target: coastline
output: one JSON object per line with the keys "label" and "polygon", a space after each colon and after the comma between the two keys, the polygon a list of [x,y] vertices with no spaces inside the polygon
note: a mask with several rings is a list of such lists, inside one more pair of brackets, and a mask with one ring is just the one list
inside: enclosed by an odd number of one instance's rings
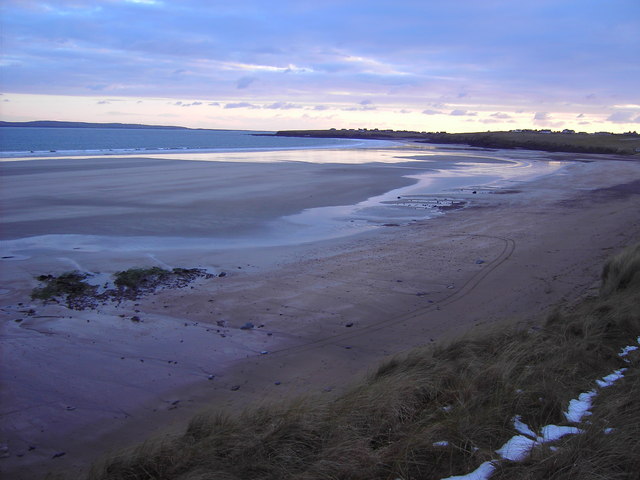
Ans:
{"label": "coastline", "polygon": [[[291,247],[270,247],[225,254],[209,262],[229,275],[212,281],[198,281],[188,289],[162,291],[134,302],[101,307],[96,311],[69,311],[57,305],[16,305],[32,289],[31,273],[16,259],[7,279],[15,288],[2,308],[4,337],[12,350],[3,349],[3,382],[11,387],[11,396],[3,392],[2,404],[12,456],[2,462],[3,471],[20,476],[24,468],[40,474],[51,468],[82,469],[102,451],[142,440],[159,425],[180,425],[207,402],[235,411],[252,402],[281,400],[302,394],[334,395],[385,357],[414,346],[503,320],[526,322],[562,300],[580,298],[597,282],[601,260],[640,235],[636,185],[625,189],[619,184],[640,182],[638,162],[619,162],[606,157],[588,157],[589,163],[573,163],[557,174],[523,183],[500,194],[475,195],[470,207],[436,218],[347,237]],[[184,250],[174,260],[193,262],[194,253]],[[104,252],[87,253],[96,262],[105,262]],[[119,269],[137,256],[120,255]],[[128,319],[137,311],[144,321],[136,325]],[[249,331],[239,329],[247,320],[259,327]],[[180,378],[159,387],[158,382],[170,375]],[[31,405],[24,404],[29,395],[39,400]],[[51,455],[63,451],[67,454],[52,461]],[[27,453],[29,440],[39,445]],[[146,384],[136,384],[134,378],[146,378]],[[124,361],[128,379],[121,379]],[[33,316],[20,312],[35,309]],[[121,404],[127,395],[131,404]]]}

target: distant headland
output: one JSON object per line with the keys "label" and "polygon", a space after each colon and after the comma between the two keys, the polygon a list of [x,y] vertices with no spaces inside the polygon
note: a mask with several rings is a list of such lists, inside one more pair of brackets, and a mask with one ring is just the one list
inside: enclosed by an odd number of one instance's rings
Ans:
{"label": "distant headland", "polygon": [[26,127],[49,128],[92,128],[121,129],[148,129],[171,130],[214,130],[212,129],[194,129],[186,127],[176,126],[152,125],[136,124],[114,123],[101,123],[79,122],[60,121],[38,120],[40,121],[14,122],[0,121],[0,127]]}
{"label": "distant headland", "polygon": [[634,155],[640,154],[640,135],[634,131],[621,134],[615,134],[607,132],[585,133],[566,129],[562,131],[540,130],[520,130],[468,133],[424,132],[369,129],[330,129],[328,130],[301,130],[279,131],[274,135],[283,136],[329,138],[379,139],[392,140],[409,140],[422,143],[445,144],[462,144],[475,147],[497,149],[511,149],[515,148],[556,152]]}

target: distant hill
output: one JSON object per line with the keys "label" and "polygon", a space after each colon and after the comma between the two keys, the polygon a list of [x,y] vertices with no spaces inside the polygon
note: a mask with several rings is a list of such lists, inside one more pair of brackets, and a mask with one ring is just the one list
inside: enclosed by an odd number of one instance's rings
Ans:
{"label": "distant hill", "polygon": [[191,129],[186,127],[174,126],[151,125],[135,124],[113,123],[98,123],[78,122],[56,121],[42,121],[14,122],[0,121],[0,127],[28,127],[51,128],[98,128],[121,129],[149,129],[172,130],[208,130],[206,129]]}
{"label": "distant hill", "polygon": [[615,134],[604,132],[592,134],[581,132],[577,133],[570,130],[559,132],[553,132],[549,130],[523,130],[465,133],[427,132],[396,131],[390,130],[344,129],[340,130],[332,129],[330,130],[305,130],[277,131],[276,136],[332,138],[380,139],[389,140],[408,140],[421,143],[468,145],[474,147],[494,149],[522,149],[561,152],[607,154],[636,155],[640,154],[640,136],[635,132],[630,132],[623,134]]}

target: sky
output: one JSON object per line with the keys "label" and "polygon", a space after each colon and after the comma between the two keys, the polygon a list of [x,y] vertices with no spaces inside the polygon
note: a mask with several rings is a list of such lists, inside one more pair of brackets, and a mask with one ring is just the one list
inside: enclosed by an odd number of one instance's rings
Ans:
{"label": "sky", "polygon": [[1,36],[0,119],[8,121],[47,120],[136,123],[258,130],[333,128],[373,128],[402,130],[459,132],[532,128],[537,129],[626,132],[640,130],[640,0],[394,0],[234,0],[3,0],[0,7]]}

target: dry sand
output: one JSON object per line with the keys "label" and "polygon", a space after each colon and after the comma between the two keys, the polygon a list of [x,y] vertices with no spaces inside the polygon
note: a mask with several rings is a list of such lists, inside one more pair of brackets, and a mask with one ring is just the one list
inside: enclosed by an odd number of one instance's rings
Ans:
{"label": "dry sand", "polygon": [[[76,311],[29,301],[34,276],[78,264],[87,270],[111,272],[141,264],[158,264],[144,249],[111,252],[103,246],[53,249],[31,247],[30,256],[2,259],[2,433],[9,456],[0,460],[1,472],[8,478],[39,478],[49,471],[79,472],[106,451],[139,442],[152,433],[170,427],[179,432],[189,417],[206,406],[239,412],[247,404],[280,401],[302,394],[335,396],[390,355],[449,336],[486,329],[500,322],[536,322],[557,304],[575,301],[596,288],[603,259],[640,238],[640,165],[637,159],[601,156],[549,155],[522,151],[513,155],[537,155],[551,160],[576,161],[556,173],[512,188],[457,193],[470,206],[440,217],[348,237],[292,246],[212,251],[205,248],[173,248],[158,255],[173,266],[205,266],[228,275],[199,281],[183,289],[161,291],[136,301],[104,305],[95,310]],[[49,233],[109,234],[111,227],[121,229],[121,219],[133,219],[130,235],[156,228],[168,204],[159,193],[173,185],[179,190],[191,185],[196,196],[185,197],[185,208],[192,208],[199,194],[204,201],[183,233],[197,239],[205,227],[198,215],[207,211],[207,185],[201,182],[203,167],[191,163],[177,180],[173,175],[156,191],[137,196],[135,179],[117,194],[121,206],[108,202],[109,213],[96,220],[95,188],[104,188],[104,180],[70,198],[64,189],[84,174],[76,161],[58,166],[59,184],[51,181],[51,170],[44,169],[40,179],[21,162],[4,181],[24,181],[21,202],[9,207],[4,220],[21,236]],[[347,183],[359,182],[357,192],[343,190],[335,183],[336,173],[323,175],[316,165],[288,165],[290,175],[298,175],[303,189],[286,193],[289,199],[303,197],[303,192],[328,190],[339,205],[407,184],[387,164],[360,168],[364,175],[342,165]],[[50,202],[58,194],[73,204],[66,221]],[[144,177],[146,167],[130,163],[119,167]],[[275,214],[301,207],[284,200]],[[257,217],[256,235],[270,228]],[[174,227],[182,214],[177,208],[168,226]],[[39,194],[33,194],[34,179],[41,181]],[[317,206],[311,195],[302,206]],[[252,330],[240,329],[247,321],[256,325]],[[283,171],[275,168],[269,173],[277,178]],[[235,200],[224,208],[241,208]],[[143,321],[131,322],[133,314]]]}

